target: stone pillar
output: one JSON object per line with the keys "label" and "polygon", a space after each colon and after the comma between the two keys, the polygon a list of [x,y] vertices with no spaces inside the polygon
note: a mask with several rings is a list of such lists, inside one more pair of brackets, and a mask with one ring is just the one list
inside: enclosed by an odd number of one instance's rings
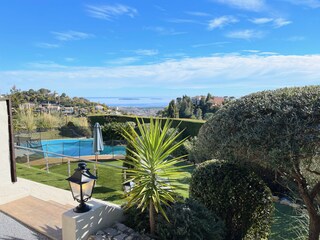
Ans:
{"label": "stone pillar", "polygon": [[75,213],[72,209],[64,213],[62,217],[62,230],[63,240],[76,240],[87,239],[91,235],[100,230],[106,228],[110,226],[116,222],[123,220],[123,211],[120,206],[114,204],[102,202],[102,201],[95,200],[88,203],[92,208],[91,210],[85,213]]}

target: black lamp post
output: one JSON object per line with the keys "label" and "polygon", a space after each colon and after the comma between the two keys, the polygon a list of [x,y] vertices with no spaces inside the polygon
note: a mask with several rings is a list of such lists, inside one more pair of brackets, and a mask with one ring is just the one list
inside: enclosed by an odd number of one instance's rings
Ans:
{"label": "black lamp post", "polygon": [[85,203],[91,198],[92,194],[93,188],[95,184],[97,177],[93,175],[90,173],[88,168],[86,168],[86,163],[82,162],[80,162],[79,164],[78,162],[78,167],[75,171],[73,175],[66,179],[67,180],[69,181],[70,186],[74,200],[75,200],[80,203],[75,209],[74,207],[74,212],[81,213],[83,213],[88,211],[92,208],[90,206]]}

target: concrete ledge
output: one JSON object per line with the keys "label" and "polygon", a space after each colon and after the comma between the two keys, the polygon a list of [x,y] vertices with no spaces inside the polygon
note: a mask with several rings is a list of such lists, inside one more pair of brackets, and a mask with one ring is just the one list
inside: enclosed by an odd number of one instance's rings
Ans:
{"label": "concrete ledge", "polygon": [[19,182],[7,184],[2,184],[0,181],[1,186],[0,197],[0,205],[5,204],[30,195],[29,191],[21,184]]}
{"label": "concrete ledge", "polygon": [[76,213],[72,210],[65,212],[62,217],[62,232],[63,240],[77,240],[86,239],[100,229],[106,228],[110,226],[116,222],[123,220],[123,211],[120,206],[114,204],[108,203],[104,203],[101,201],[97,201],[95,200],[88,203],[92,208],[91,210],[85,213]]}
{"label": "concrete ledge", "polygon": [[45,201],[47,201],[51,200],[64,205],[67,204],[72,205],[76,205],[76,203],[73,198],[72,195],[71,191],[61,189],[47,185],[39,183],[29,180],[21,178],[18,178],[18,182],[20,186],[24,188],[29,194],[30,195]]}

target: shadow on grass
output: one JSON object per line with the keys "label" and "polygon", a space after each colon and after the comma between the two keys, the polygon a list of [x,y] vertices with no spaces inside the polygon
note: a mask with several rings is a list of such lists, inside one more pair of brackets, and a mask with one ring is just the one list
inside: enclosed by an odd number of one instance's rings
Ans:
{"label": "shadow on grass", "polygon": [[122,199],[124,199],[124,195],[122,194],[118,194],[120,193],[113,195],[105,198],[102,200],[108,201],[112,201],[113,202],[114,201],[118,201]]}
{"label": "shadow on grass", "polygon": [[113,192],[117,192],[118,190],[102,186],[95,186],[93,192],[94,194],[109,193]]}
{"label": "shadow on grass", "polygon": [[180,171],[185,173],[186,172],[190,173],[191,175],[192,173],[196,167],[196,166],[192,164],[188,164],[187,162],[182,162],[184,161],[177,163],[179,164],[174,165],[178,167],[184,166],[184,167],[180,169]]}
{"label": "shadow on grass", "polygon": [[178,183],[183,184],[189,184],[191,179],[191,177],[183,177],[185,178],[181,178],[174,180]]}

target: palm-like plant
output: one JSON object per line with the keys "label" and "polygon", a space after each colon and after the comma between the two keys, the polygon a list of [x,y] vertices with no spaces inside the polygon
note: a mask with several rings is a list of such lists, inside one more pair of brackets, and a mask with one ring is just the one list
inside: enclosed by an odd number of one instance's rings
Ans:
{"label": "palm-like plant", "polygon": [[174,189],[179,187],[169,181],[178,176],[180,167],[177,166],[183,156],[170,158],[171,154],[182,145],[185,139],[178,141],[181,132],[177,134],[176,131],[167,132],[170,129],[172,122],[168,120],[163,123],[159,120],[150,119],[150,124],[147,125],[137,119],[138,132],[133,128],[129,131],[124,130],[123,136],[130,144],[133,149],[128,149],[131,153],[125,161],[128,164],[132,165],[132,169],[127,170],[130,176],[130,181],[135,181],[135,186],[128,197],[127,207],[137,206],[141,211],[145,211],[149,206],[149,213],[150,233],[155,234],[155,212],[160,213],[169,221],[162,206],[163,204],[167,205],[174,200]]}

